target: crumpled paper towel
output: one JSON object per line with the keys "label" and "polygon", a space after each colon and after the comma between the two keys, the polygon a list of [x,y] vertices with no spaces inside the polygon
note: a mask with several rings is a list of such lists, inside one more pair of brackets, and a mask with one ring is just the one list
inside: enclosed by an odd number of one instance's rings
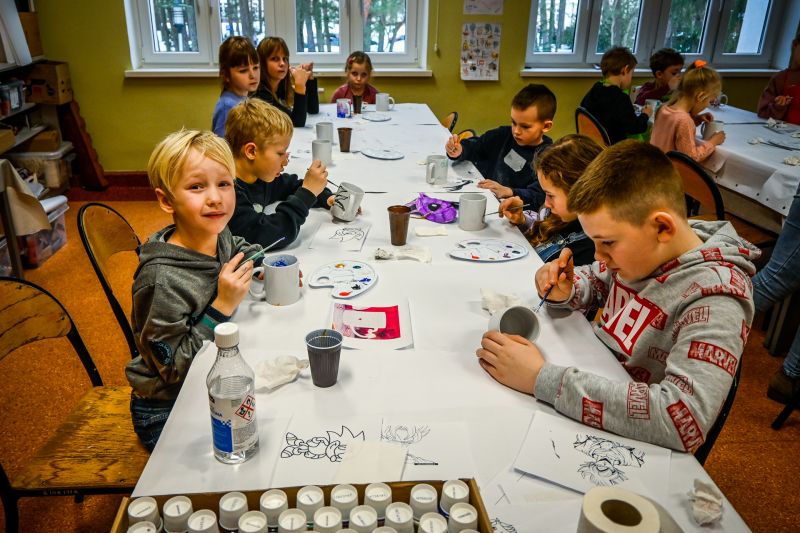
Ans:
{"label": "crumpled paper towel", "polygon": [[442,225],[438,225],[432,227],[422,226],[416,227],[414,231],[416,236],[424,237],[435,236],[447,236],[448,234],[447,229]]}
{"label": "crumpled paper towel", "polygon": [[489,289],[481,288],[482,304],[482,308],[493,314],[498,310],[509,307],[522,305],[522,301],[516,293],[507,294],[499,293]]}
{"label": "crumpled paper towel", "polygon": [[307,368],[309,364],[308,360],[300,360],[296,357],[292,356],[280,356],[263,362],[257,369],[256,373],[261,379],[259,384],[265,386],[271,390],[296,379],[301,370]]}
{"label": "crumpled paper towel", "polygon": [[696,523],[701,526],[713,524],[721,520],[722,514],[722,504],[723,502],[721,493],[711,484],[695,479],[694,482],[694,489],[688,493],[691,503],[691,509],[693,517]]}
{"label": "crumpled paper towel", "polygon": [[763,138],[759,137],[753,137],[755,138],[748,139],[748,141],[747,142],[752,145],[761,144],[759,143],[763,143],[766,141]]}
{"label": "crumpled paper towel", "polygon": [[406,259],[413,260],[425,263],[430,263],[432,258],[430,250],[428,247],[422,247],[406,246],[406,247],[390,250],[379,248],[375,249],[375,259],[384,260],[399,260]]}
{"label": "crumpled paper towel", "polygon": [[796,156],[789,156],[784,159],[782,163],[793,166],[797,166],[800,165],[800,157]]}

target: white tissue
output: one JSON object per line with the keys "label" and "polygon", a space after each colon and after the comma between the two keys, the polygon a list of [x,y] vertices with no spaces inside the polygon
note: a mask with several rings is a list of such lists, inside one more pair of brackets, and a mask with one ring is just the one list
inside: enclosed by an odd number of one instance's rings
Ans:
{"label": "white tissue", "polygon": [[797,166],[800,165],[800,157],[796,156],[789,156],[784,159],[782,163],[793,166]]}
{"label": "white tissue", "polygon": [[486,310],[491,314],[494,314],[497,310],[509,307],[522,305],[522,300],[515,293],[507,294],[499,293],[489,289],[481,288],[482,304],[482,308]]}
{"label": "white tissue", "polygon": [[390,250],[379,248],[375,249],[375,259],[384,260],[399,260],[406,259],[413,260],[425,263],[430,263],[432,258],[430,249],[426,247],[420,247],[406,246],[406,247]]}
{"label": "white tissue", "polygon": [[704,482],[698,479],[694,479],[694,489],[688,493],[692,506],[692,514],[696,523],[701,526],[715,523],[721,520],[722,514],[722,495],[713,485]]}
{"label": "white tissue", "polygon": [[753,138],[752,138],[747,141],[749,144],[753,145],[765,142],[763,138],[757,137]]}
{"label": "white tissue", "polygon": [[438,225],[433,227],[416,227],[414,231],[416,236],[424,237],[435,236],[447,236],[448,234],[447,229],[442,225]]}
{"label": "white tissue", "polygon": [[261,379],[259,384],[265,386],[270,390],[295,380],[301,370],[309,366],[308,360],[300,360],[293,356],[280,356],[263,362],[257,369],[257,374]]}

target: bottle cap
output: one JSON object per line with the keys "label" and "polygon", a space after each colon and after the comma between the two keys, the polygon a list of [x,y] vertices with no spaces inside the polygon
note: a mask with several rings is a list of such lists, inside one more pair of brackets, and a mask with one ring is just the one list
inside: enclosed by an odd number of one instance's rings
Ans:
{"label": "bottle cap", "polygon": [[217,325],[214,329],[215,344],[220,348],[230,348],[238,345],[239,341],[239,330],[237,324],[230,322],[225,322]]}

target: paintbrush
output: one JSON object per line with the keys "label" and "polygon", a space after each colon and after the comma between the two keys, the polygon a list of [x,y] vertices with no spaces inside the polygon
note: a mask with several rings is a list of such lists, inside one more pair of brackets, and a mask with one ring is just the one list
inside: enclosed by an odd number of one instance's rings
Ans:
{"label": "paintbrush", "polygon": [[266,252],[285,239],[285,236],[281,237],[266,247],[255,253],[249,257],[241,261],[239,265],[236,270],[244,264],[249,261],[253,261],[263,256]]}
{"label": "paintbrush", "polygon": [[[553,289],[558,283],[560,276],[564,271],[566,267],[560,268],[556,279],[556,283],[550,286],[550,288],[546,291],[541,300],[538,306],[534,309],[534,313],[538,313],[539,311],[547,300]],[[569,257],[568,263],[569,265],[569,261],[572,261],[572,256]]]}
{"label": "paintbrush", "polygon": [[[512,207],[505,209],[505,211],[511,211],[516,210],[523,209],[530,206],[530,204],[525,204],[520,206]],[[499,209],[498,211],[488,213],[484,216],[488,216],[500,213]]]}

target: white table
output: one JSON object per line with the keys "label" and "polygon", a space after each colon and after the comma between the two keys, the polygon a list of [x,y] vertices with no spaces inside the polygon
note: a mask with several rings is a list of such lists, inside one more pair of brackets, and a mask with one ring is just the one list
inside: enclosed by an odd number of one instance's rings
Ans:
{"label": "white table", "polygon": [[[413,228],[433,223],[412,218],[407,244],[431,248],[431,264],[403,261],[377,261],[371,258],[376,247],[390,248],[386,206],[411,200],[417,191],[429,189],[415,161],[378,161],[334,157],[334,169],[352,172],[348,179],[368,190],[389,189],[393,192],[365,196],[362,219],[373,223],[363,250],[326,257],[307,246],[318,225],[331,219],[327,212],[315,209],[288,251],[299,258],[302,270],[309,276],[320,264],[339,259],[369,260],[380,276],[377,284],[353,303],[385,303],[407,298],[412,314],[413,348],[394,351],[368,350],[342,350],[338,383],[329,389],[314,388],[306,371],[296,382],[270,392],[256,382],[260,451],[250,462],[235,466],[224,465],[213,459],[205,378],[215,358],[215,346],[208,344],[197,354],[161,438],[134,491],[133,496],[268,489],[289,418],[308,415],[320,417],[418,412],[467,424],[476,471],[464,472],[465,477],[476,477],[484,489],[490,513],[502,513],[512,508],[497,504],[489,482],[511,465],[535,411],[553,412],[552,408],[494,382],[479,366],[474,354],[489,318],[481,308],[480,287],[502,292],[516,292],[528,306],[538,302],[532,282],[535,269],[542,263],[535,254],[508,263],[484,264],[456,261],[445,254],[457,241],[475,237],[495,237],[523,243],[522,234],[502,220],[492,217],[480,232],[464,232],[455,225],[447,225],[447,237],[416,237]],[[242,354],[254,368],[276,355],[305,355],[304,337],[307,332],[325,325],[331,303],[328,289],[304,288],[299,303],[279,308],[247,298],[233,318],[240,325]],[[545,310],[540,313],[541,331],[539,343],[547,360],[582,367],[615,379],[630,379],[592,332],[589,324],[581,315]],[[695,478],[711,481],[692,455],[673,453],[666,506],[685,530],[699,530],[690,519],[685,496]],[[542,481],[533,481],[533,493],[570,511],[566,522],[576,519],[582,495]],[[446,139],[448,133],[440,126],[405,126],[409,152],[441,153],[443,144],[424,146],[420,139]],[[727,500],[721,531],[742,531],[748,529]],[[541,531],[557,531],[565,522],[564,515],[552,513],[536,521]],[[389,125],[357,124],[367,141],[377,135],[393,135]],[[311,137],[307,129],[299,129],[291,148],[296,152],[308,145]],[[291,160],[299,171],[309,161],[299,158]],[[489,198],[487,210],[496,210],[497,200]],[[522,513],[537,509],[533,505],[521,508]]]}
{"label": "white table", "polygon": [[[800,156],[800,141],[787,134],[777,133],[762,126],[767,122],[754,113],[730,106],[722,106],[711,111],[715,118],[725,123],[726,140],[704,164],[722,189],[726,209],[749,221],[776,232],[780,231],[782,220],[787,213],[800,181],[800,168],[782,163],[787,156]],[[763,144],[749,144],[749,140],[756,137],[783,143],[797,144],[799,151],[790,151]]]}

